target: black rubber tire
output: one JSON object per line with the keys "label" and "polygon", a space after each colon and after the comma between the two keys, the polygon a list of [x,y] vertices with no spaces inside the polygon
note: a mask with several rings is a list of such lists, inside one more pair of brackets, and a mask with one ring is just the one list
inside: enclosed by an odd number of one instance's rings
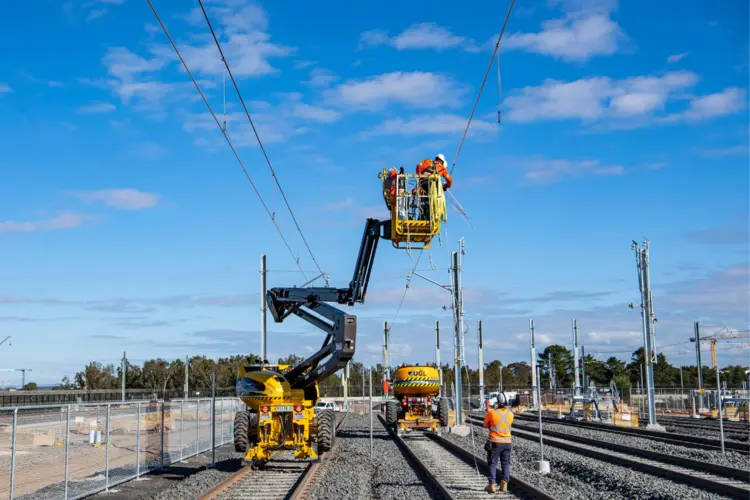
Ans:
{"label": "black rubber tire", "polygon": [[249,447],[249,412],[245,411],[240,411],[235,414],[234,421],[234,441],[235,451],[239,453],[246,453]]}
{"label": "black rubber tire", "polygon": [[395,425],[398,419],[398,414],[400,410],[400,405],[398,401],[387,401],[386,406],[386,424],[390,426]]}
{"label": "black rubber tire", "polygon": [[318,429],[317,438],[319,452],[327,452],[332,448],[335,436],[335,416],[333,410],[322,410],[317,417],[317,425]]}
{"label": "black rubber tire", "polygon": [[446,398],[441,398],[438,403],[438,417],[440,426],[444,427],[448,426],[449,412],[449,402]]}

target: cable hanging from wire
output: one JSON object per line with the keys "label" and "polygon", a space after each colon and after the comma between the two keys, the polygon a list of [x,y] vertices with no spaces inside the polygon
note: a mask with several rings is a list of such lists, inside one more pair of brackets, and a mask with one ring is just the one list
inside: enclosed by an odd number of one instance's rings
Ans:
{"label": "cable hanging from wire", "polygon": [[294,213],[283,190],[273,167],[257,131],[234,77],[208,16],[203,4],[202,0],[198,0],[198,2],[221,57],[223,63],[225,67],[251,126],[257,141],[272,175],[290,213],[296,227],[315,265],[320,273],[323,273],[298,223]]}
{"label": "cable hanging from wire", "polygon": [[451,168],[450,173],[452,175],[468,132],[472,120],[478,105],[481,95],[494,62],[495,56],[499,48],[500,43],[507,25],[515,0],[512,0],[506,16],[504,22],[489,63],[470,116],[469,118],[458,149]]}
{"label": "cable hanging from wire", "polygon": [[401,310],[405,300],[407,294],[410,287],[411,280],[416,270],[423,252],[421,250],[418,256],[414,265],[407,277],[407,280],[404,291],[397,309],[395,314],[391,322],[391,328],[395,322]]}
{"label": "cable hanging from wire", "polygon": [[222,126],[199,85],[182,56],[164,24],[158,14],[151,0],[147,0],[157,20],[181,62],[212,116],[217,126],[221,131],[231,150],[238,162],[268,215],[277,230],[290,254],[291,254],[297,266],[305,279],[308,279],[299,262],[299,258],[294,253],[275,219],[274,215],[269,209],[266,203],[248,172],[245,166],[228,136],[226,130]]}

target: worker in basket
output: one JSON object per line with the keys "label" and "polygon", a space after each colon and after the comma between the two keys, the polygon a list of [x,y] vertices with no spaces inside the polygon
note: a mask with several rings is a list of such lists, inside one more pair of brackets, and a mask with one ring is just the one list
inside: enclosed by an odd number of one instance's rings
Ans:
{"label": "worker in basket", "polygon": [[445,181],[442,186],[444,191],[449,189],[452,185],[452,179],[446,167],[446,162],[444,154],[439,154],[432,160],[426,159],[419,163],[416,168],[416,173],[421,176],[420,182],[415,190],[415,194],[419,195],[421,218],[423,220],[430,220],[430,210],[429,189],[428,177],[436,172]]}
{"label": "worker in basket", "polygon": [[489,429],[489,436],[484,448],[487,453],[487,461],[489,468],[489,483],[485,491],[493,494],[496,490],[496,476],[498,461],[500,462],[502,478],[500,482],[500,491],[506,493],[510,476],[510,459],[512,443],[511,429],[514,418],[513,412],[507,406],[507,401],[504,393],[499,393],[493,404],[493,409],[486,414],[483,426]]}

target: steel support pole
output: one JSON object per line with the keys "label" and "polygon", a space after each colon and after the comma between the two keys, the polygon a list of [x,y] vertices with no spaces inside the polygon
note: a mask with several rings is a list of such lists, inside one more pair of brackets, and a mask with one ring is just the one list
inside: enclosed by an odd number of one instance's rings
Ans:
{"label": "steel support pole", "polygon": [[121,364],[121,401],[125,403],[126,397],[126,378],[127,366],[126,353],[124,350],[123,354],[123,358]]}
{"label": "steel support pole", "polygon": [[639,288],[641,295],[641,309],[643,329],[645,362],[646,366],[645,382],[648,401],[648,409],[649,427],[657,427],[655,405],[654,376],[654,365],[656,361],[655,342],[655,337],[653,321],[654,314],[650,286],[649,255],[649,241],[645,239],[641,249],[635,241],[632,248],[636,251],[636,256],[639,281]]}
{"label": "steel support pole", "polygon": [[111,414],[111,403],[108,403],[107,406],[105,428],[105,437],[106,441],[105,446],[105,491],[108,491],[109,485],[109,454],[110,444]]}
{"label": "steel support pole", "polygon": [[482,327],[482,322],[483,321],[479,320],[477,329],[478,333],[478,359],[479,381],[479,393],[480,403],[484,408],[484,398],[485,394],[484,379],[483,348]]}
{"label": "steel support pole", "polygon": [[574,396],[580,396],[581,382],[580,384],[579,361],[578,336],[577,320],[575,318],[573,321],[573,339],[574,361]]}
{"label": "steel support pole", "polygon": [[165,405],[166,401],[162,400],[161,409],[161,437],[160,435],[161,443],[161,448],[160,467],[162,468],[164,467],[165,451],[164,453],[165,443],[165,425],[164,427],[165,419]]}
{"label": "steel support pole", "polygon": [[[18,408],[14,408],[12,420],[11,454],[10,475],[10,500],[13,500],[14,496],[15,476],[16,448],[17,450],[16,441],[17,434],[18,416]],[[66,454],[67,457],[67,451]],[[67,460],[66,463],[67,466]]]}
{"label": "steel support pole", "polygon": [[136,434],[136,477],[140,477],[140,454],[141,418],[141,404],[139,401],[137,404],[137,411]]}
{"label": "steel support pole", "polygon": [[684,389],[683,372],[683,368],[684,367],[680,366],[680,372],[681,392],[680,398],[681,404],[681,406],[683,410],[685,409],[684,400]]}
{"label": "steel support pole", "polygon": [[[694,328],[696,348],[697,369],[698,373],[698,389],[703,389],[702,363],[700,343],[700,331],[699,322],[694,322]],[[700,411],[704,406],[703,394],[698,393],[698,414]]]}
{"label": "steel support pole", "polygon": [[67,500],[68,496],[69,462],[69,452],[70,430],[70,417],[71,405],[67,405],[66,433],[65,446],[65,455],[64,478],[64,499]]}
{"label": "steel support pole", "polygon": [[[541,393],[541,387],[539,386],[537,391],[535,391],[537,395],[536,403],[538,406],[538,416],[539,434],[540,456],[540,461],[544,461],[543,435],[542,422],[542,416]],[[540,380],[539,373],[535,379]]]}
{"label": "steel support pole", "polygon": [[441,364],[440,353],[440,332],[439,321],[435,320],[436,340],[436,363],[438,368],[440,388],[440,397],[446,396],[443,393],[443,376]]}
{"label": "steel support pole", "polygon": [[187,355],[185,358],[184,383],[184,399],[188,399],[189,397],[189,387],[188,383],[189,371],[189,358]]}
{"label": "steel support pole", "polygon": [[266,254],[262,254],[260,262],[261,286],[260,308],[261,338],[261,365],[265,364],[267,360],[267,308],[266,299],[267,285],[266,281],[267,275],[267,271]]}
{"label": "steel support pole", "polygon": [[389,379],[389,354],[388,350],[389,346],[389,330],[388,323],[386,320],[384,323],[384,348],[383,355],[384,353],[383,368],[383,382]]}
{"label": "steel support pole", "polygon": [[717,401],[718,415],[720,427],[721,449],[723,455],[725,455],[725,444],[724,431],[722,409],[721,395],[720,380],[720,370],[717,363],[716,371],[717,387]]}
{"label": "steel support pole", "polygon": [[532,318],[529,322],[530,340],[530,359],[532,379],[532,395],[535,406],[537,403],[537,379],[538,381],[537,372],[536,354],[535,345],[535,335],[534,322]]}
{"label": "steel support pole", "polygon": [[461,355],[463,351],[461,325],[462,327],[460,272],[460,265],[459,252],[452,252],[453,289],[454,315],[454,328],[455,340],[454,365],[455,393],[456,401],[455,405],[456,409],[456,425],[463,425],[462,399],[462,385],[461,380],[462,360]]}
{"label": "steel support pole", "polygon": [[347,360],[344,371],[344,408],[347,412],[349,408],[348,395],[348,391],[350,371],[350,364]]}
{"label": "steel support pole", "polygon": [[215,436],[216,425],[215,408],[215,395],[216,377],[216,373],[214,370],[212,373],[212,382],[211,405],[211,436],[212,458],[211,466],[215,466],[215,449],[216,445]]}
{"label": "steel support pole", "polygon": [[372,461],[373,455],[373,424],[372,401],[372,367],[370,367],[369,372],[369,397],[370,419],[370,458]]}
{"label": "steel support pole", "polygon": [[180,412],[180,462],[182,462],[184,458],[184,403],[185,403],[184,399],[181,401]]}

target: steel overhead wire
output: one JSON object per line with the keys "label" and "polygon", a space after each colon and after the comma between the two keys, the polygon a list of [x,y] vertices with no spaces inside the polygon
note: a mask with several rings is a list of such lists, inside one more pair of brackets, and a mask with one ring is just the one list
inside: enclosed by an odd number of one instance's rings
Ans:
{"label": "steel overhead wire", "polygon": [[399,304],[395,314],[391,322],[391,326],[394,324],[397,318],[404,303],[408,290],[410,286],[411,279],[418,265],[423,252],[423,249],[419,254],[414,265],[407,278],[407,281],[404,292],[402,296]]}
{"label": "steel overhead wire", "polygon": [[452,166],[450,172],[452,174],[459,156],[471,123],[479,102],[483,90],[492,66],[502,38],[508,22],[515,0],[512,0],[508,11],[494,50],[480,88],[470,116]]}
{"label": "steel overhead wire", "polygon": [[278,179],[274,169],[264,147],[236,82],[211,23],[201,0],[197,0],[201,9],[215,43],[235,89],[247,117],[251,126],[257,141],[267,163],[278,188],[290,213],[296,227],[311,257],[319,272],[323,273],[299,225],[292,209]]}
{"label": "steel overhead wire", "polygon": [[300,271],[307,280],[307,278],[297,258],[283,234],[273,214],[272,214],[233,145],[226,132],[220,123],[199,85],[182,56],[164,24],[158,14],[151,0],[147,0],[149,5],[162,29],[167,37],[175,52],[195,86],[217,125],[221,131],[230,148],[267,213],[282,239],[289,252],[292,256]]}

